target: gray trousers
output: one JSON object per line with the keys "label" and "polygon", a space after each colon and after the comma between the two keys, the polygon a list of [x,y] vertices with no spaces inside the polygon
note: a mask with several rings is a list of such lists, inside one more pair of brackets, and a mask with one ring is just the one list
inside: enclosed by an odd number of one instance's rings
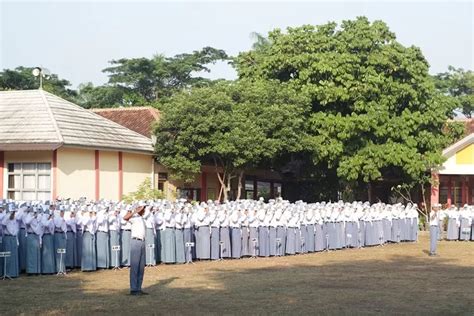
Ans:
{"label": "gray trousers", "polygon": [[438,233],[438,226],[430,226],[430,254],[436,254],[437,245]]}
{"label": "gray trousers", "polygon": [[146,255],[145,248],[145,241],[138,240],[132,238],[130,244],[130,292],[137,292],[141,291],[142,284],[144,275]]}

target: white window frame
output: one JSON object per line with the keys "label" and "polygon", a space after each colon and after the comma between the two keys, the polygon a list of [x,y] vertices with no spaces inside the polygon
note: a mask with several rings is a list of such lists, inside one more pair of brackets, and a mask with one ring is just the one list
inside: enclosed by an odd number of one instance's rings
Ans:
{"label": "white window frame", "polygon": [[[23,196],[23,192],[33,192],[35,196],[34,200],[38,200],[38,193],[49,193],[49,199],[51,199],[53,187],[53,178],[52,161],[38,161],[34,162],[28,161],[9,161],[5,163],[6,176],[4,184],[5,196],[6,198],[10,198],[10,192],[20,192],[20,200],[25,200]],[[34,189],[23,189],[23,177],[26,175],[35,175],[35,185]],[[38,184],[39,176],[43,175],[50,177],[50,186],[49,190],[43,189],[38,189]],[[9,179],[10,175],[18,175],[20,178],[19,189],[11,188],[9,186]],[[9,165],[11,164],[20,164],[20,171],[15,172],[10,172]],[[24,172],[24,164],[33,164],[34,166],[33,172]],[[46,170],[39,170],[38,167],[39,164],[49,164],[50,168]]]}

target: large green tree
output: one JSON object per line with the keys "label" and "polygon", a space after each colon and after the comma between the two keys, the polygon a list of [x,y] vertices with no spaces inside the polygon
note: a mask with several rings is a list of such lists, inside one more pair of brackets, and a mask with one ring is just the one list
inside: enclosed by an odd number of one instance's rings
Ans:
{"label": "large green tree", "polygon": [[414,46],[406,47],[397,42],[395,35],[382,20],[371,22],[363,16],[354,20],[344,21],[339,25],[332,23],[316,26],[308,25],[287,29],[286,33],[278,29],[269,32],[267,43],[257,49],[239,54],[235,63],[240,78],[257,82],[261,81],[276,80],[293,90],[297,94],[304,95],[309,102],[301,105],[306,114],[306,135],[302,140],[305,150],[309,152],[315,164],[325,163],[336,170],[339,177],[346,181],[362,181],[367,182],[394,178],[409,181],[420,178],[426,171],[442,162],[441,150],[457,135],[459,129],[455,129],[454,137],[450,127],[444,128],[447,120],[453,117],[454,101],[438,93],[428,72],[429,66],[420,49]]}
{"label": "large green tree", "polygon": [[259,165],[284,152],[300,150],[301,145],[299,141],[303,121],[300,109],[296,104],[300,103],[298,95],[288,95],[281,84],[269,81],[256,83],[241,81],[239,82],[221,82],[211,87],[198,88],[176,95],[163,107],[163,114],[156,131],[156,153],[158,161],[171,170],[175,177],[192,181],[194,174],[199,173],[203,164],[213,165],[221,185],[223,198],[227,200],[231,181],[235,177],[239,178],[238,198],[240,196],[242,177],[245,170]]}
{"label": "large green tree", "polygon": [[457,108],[461,110],[466,117],[471,118],[474,113],[474,72],[471,70],[465,70],[461,68],[455,68],[450,66],[447,72],[441,73],[435,76],[436,87],[443,93],[453,97],[455,99]]}
{"label": "large green tree", "polygon": [[156,55],[151,58],[124,58],[111,61],[112,66],[102,70],[109,75],[109,85],[120,88],[129,93],[135,93],[142,97],[146,102],[153,102],[159,99],[168,97],[180,90],[194,86],[203,86],[208,84],[211,80],[199,76],[199,72],[210,72],[208,65],[218,61],[227,59],[227,55],[224,51],[210,47],[205,47],[200,50],[189,53],[179,54],[172,57],[166,57],[162,55]]}
{"label": "large green tree", "polygon": [[[38,89],[40,85],[38,77],[33,76],[32,72],[35,67],[23,67],[21,66],[14,69],[4,69],[0,74],[0,90],[21,90]],[[62,97],[71,101],[73,101],[77,94],[75,90],[68,88],[71,84],[68,80],[62,79],[61,80],[57,74],[52,74],[43,80],[43,89],[49,92]]]}

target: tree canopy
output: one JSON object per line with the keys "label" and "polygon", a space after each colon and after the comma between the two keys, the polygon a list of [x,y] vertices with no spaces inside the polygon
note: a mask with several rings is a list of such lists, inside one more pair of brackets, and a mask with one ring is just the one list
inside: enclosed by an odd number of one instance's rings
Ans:
{"label": "tree canopy", "polygon": [[[33,67],[24,67],[20,66],[12,70],[10,69],[6,69],[0,72],[0,90],[21,90],[38,89],[40,84],[38,78],[32,75]],[[71,85],[69,81],[64,79],[60,79],[57,74],[50,74],[46,80],[43,80],[43,89],[49,92],[64,98],[68,100],[73,101],[78,94],[75,90],[68,88]]]}
{"label": "tree canopy", "polygon": [[[450,67],[446,73],[430,76],[428,63],[418,47],[402,45],[384,22],[361,17],[338,24],[333,22],[320,25],[305,25],[284,30],[274,29],[266,35],[252,33],[255,43],[250,50],[231,58],[222,50],[210,47],[170,57],[159,55],[148,58],[121,58],[110,62],[111,66],[103,70],[109,77],[107,84],[95,86],[91,83],[81,84],[77,91],[68,88],[71,83],[54,75],[44,82],[44,89],[88,108],[153,104],[162,110],[161,120],[155,130],[157,160],[171,170],[175,177],[190,181],[204,164],[214,166],[226,199],[232,178],[241,180],[244,171],[256,167],[274,167],[292,181],[318,179],[308,191],[314,192],[315,185],[330,186],[332,199],[342,189],[335,184],[369,183],[389,179],[400,182],[420,183],[425,181],[427,171],[443,163],[442,150],[462,134],[463,127],[450,122],[456,108],[471,118],[474,109],[473,92],[474,81],[472,71]],[[32,68],[20,67],[0,72],[0,89],[35,89],[39,84],[31,74]],[[236,69],[239,78],[234,81],[212,80],[202,77],[202,72],[209,72],[211,63],[229,60]]]}
{"label": "tree canopy", "polygon": [[156,130],[157,139],[156,152],[158,161],[172,170],[175,176],[191,181],[194,174],[199,173],[203,164],[214,165],[223,190],[222,195],[227,198],[231,179],[237,176],[241,179],[245,169],[254,167],[286,151],[301,150],[300,136],[303,120],[298,103],[298,97],[294,95],[287,95],[285,89],[280,89],[280,85],[270,81],[257,84],[244,81],[237,82],[222,82],[210,87],[199,88],[176,95],[163,107],[163,116]]}
{"label": "tree canopy", "polygon": [[466,117],[471,118],[474,113],[474,72],[471,70],[465,70],[461,68],[455,68],[450,66],[447,72],[441,73],[435,76],[436,87],[443,93],[453,97],[456,103],[456,106]]}
{"label": "tree canopy", "polygon": [[306,114],[306,133],[302,140],[303,146],[310,154],[315,164],[323,162],[336,169],[339,177],[348,181],[360,180],[367,182],[392,177],[415,179],[431,168],[442,162],[441,150],[458,135],[459,129],[455,128],[455,134],[442,132],[447,120],[453,117],[454,102],[437,92],[428,71],[429,66],[420,49],[413,46],[405,47],[396,41],[395,34],[381,21],[371,22],[362,17],[355,20],[343,21],[340,26],[333,22],[317,26],[307,25],[287,29],[287,33],[276,28],[268,34],[268,44],[253,50],[239,54],[235,62],[240,79],[258,81],[276,80],[298,94],[304,95],[309,102],[300,105]]}

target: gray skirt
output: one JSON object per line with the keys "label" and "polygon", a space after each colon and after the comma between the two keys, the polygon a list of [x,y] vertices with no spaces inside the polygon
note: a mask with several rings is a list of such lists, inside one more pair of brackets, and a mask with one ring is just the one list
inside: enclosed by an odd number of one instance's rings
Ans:
{"label": "gray skirt", "polygon": [[219,243],[220,239],[220,235],[219,228],[217,227],[211,227],[210,232],[211,232],[210,237],[210,259],[213,260],[218,260],[220,257],[220,247]]}
{"label": "gray skirt", "polygon": [[164,262],[165,252],[164,235],[165,235],[164,230],[159,230],[160,240],[160,258],[160,262]]}
{"label": "gray skirt", "polygon": [[131,231],[129,230],[122,230],[121,233],[121,256],[122,266],[130,266],[130,255],[131,235]]}
{"label": "gray skirt", "polygon": [[242,235],[241,228],[237,228],[233,227],[230,232],[231,234],[231,252],[232,258],[236,259],[241,258],[242,240]]}
{"label": "gray skirt", "polygon": [[379,244],[378,239],[376,236],[377,235],[376,230],[376,226],[375,222],[367,221],[366,221],[364,227],[365,225],[365,246],[374,246]]}
{"label": "gray skirt", "polygon": [[230,235],[230,231],[229,227],[221,227],[220,230],[220,243],[222,248],[220,249],[222,258],[230,258],[231,256],[231,248]]}
{"label": "gray skirt", "polygon": [[346,247],[352,248],[356,248],[357,246],[357,223],[353,222],[346,222],[345,228],[346,234],[346,239],[345,241]]}
{"label": "gray skirt", "polygon": [[41,265],[43,274],[50,274],[55,273],[56,269],[55,262],[54,242],[54,238],[53,235],[49,234],[44,234],[42,240],[42,263]]}
{"label": "gray skirt", "polygon": [[287,229],[286,242],[286,251],[285,253],[290,255],[294,255],[296,253],[295,244],[296,246],[297,232],[296,228],[292,227],[288,227]]}
{"label": "gray skirt", "polygon": [[193,237],[194,237],[194,235],[192,229],[193,228],[184,228],[184,234],[185,254],[185,258],[186,262],[188,262],[196,258],[194,254],[193,253],[196,247],[196,242],[195,245],[195,246],[190,248],[186,247],[187,242],[188,243],[195,242]]}
{"label": "gray skirt", "polygon": [[159,263],[163,260],[161,260],[162,256],[162,249],[161,234],[161,230],[157,229],[156,231],[155,240],[155,250],[156,262]]}
{"label": "gray skirt", "polygon": [[163,257],[162,259],[164,263],[176,263],[176,248],[175,229],[173,228],[168,227],[163,230],[162,240],[163,248]]}
{"label": "gray skirt", "polygon": [[338,247],[336,248],[340,249],[346,247],[345,240],[346,240],[344,224],[343,222],[336,222],[336,227],[337,235]]}
{"label": "gray skirt", "polygon": [[460,223],[460,238],[458,239],[466,241],[470,240],[471,232],[471,224],[468,218],[461,218]]}
{"label": "gray skirt", "polygon": [[110,255],[109,238],[109,234],[106,232],[98,231],[96,236],[97,240],[96,242],[97,256],[97,268],[108,268],[110,264]]}
{"label": "gray skirt", "polygon": [[310,224],[306,226],[306,237],[305,235],[306,250],[309,252],[314,252],[315,250],[315,228],[314,224]]}
{"label": "gray skirt", "polygon": [[391,239],[391,221],[387,219],[383,219],[382,221],[383,225],[383,230],[384,242],[389,242]]}
{"label": "gray skirt", "polygon": [[276,256],[277,252],[276,232],[276,227],[269,227],[269,255],[272,256]]}
{"label": "gray skirt", "polygon": [[258,256],[259,252],[259,247],[258,232],[258,228],[256,227],[249,227],[249,247],[250,255],[253,256]]}
{"label": "gray skirt", "polygon": [[31,274],[41,274],[41,254],[40,241],[39,236],[33,233],[29,233],[27,237],[26,244],[27,252],[26,273]]}
{"label": "gray skirt", "polygon": [[67,268],[71,268],[75,267],[76,258],[77,256],[77,252],[76,243],[77,243],[75,234],[71,231],[67,231],[66,250],[66,258],[65,262]]}
{"label": "gray skirt", "polygon": [[315,224],[314,228],[315,230],[315,237],[314,235],[315,242],[314,240],[315,247],[315,251],[321,251],[325,249],[325,238],[323,235],[323,229],[322,225],[318,224]]}
{"label": "gray skirt", "polygon": [[276,251],[276,255],[280,256],[284,256],[285,255],[286,247],[286,235],[287,237],[286,228],[283,226],[278,226],[276,229],[276,242],[277,246]]}
{"label": "gray skirt", "polygon": [[450,218],[448,219],[447,236],[447,240],[458,240],[459,238],[459,228],[457,225],[457,220],[454,218]]}
{"label": "gray skirt", "polygon": [[[19,252],[17,236],[13,236],[5,235],[3,238],[3,251],[12,253],[9,256],[6,261],[6,274],[12,278],[18,277],[20,272],[19,269]],[[5,268],[3,265],[5,259],[2,258],[2,268]],[[3,274],[4,269],[0,272]]]}
{"label": "gray skirt", "polygon": [[145,253],[146,261],[145,259],[146,265],[156,265],[156,254],[155,250],[156,246],[156,240],[154,230],[151,228],[146,228],[145,237],[145,245],[146,255]]}
{"label": "gray skirt", "polygon": [[185,263],[185,253],[184,234],[184,229],[175,229],[175,241],[176,253],[175,257],[176,263]]}
{"label": "gray skirt", "polygon": [[81,268],[82,254],[82,248],[83,232],[80,230],[79,229],[76,233],[76,248],[77,254],[75,262],[75,267]]}
{"label": "gray skirt", "polygon": [[398,219],[392,219],[391,237],[390,241],[396,243],[400,242],[400,220]]}
{"label": "gray skirt", "polygon": [[336,223],[332,222],[329,222],[327,228],[327,233],[329,237],[329,249],[334,250],[340,248],[340,245],[339,236]]}
{"label": "gray skirt", "polygon": [[261,226],[258,230],[259,250],[259,256],[264,257],[268,257],[269,255],[269,229],[268,227]]}
{"label": "gray skirt", "polygon": [[[212,239],[211,231],[209,226],[199,226],[201,227],[197,227],[196,236],[196,258],[199,259],[203,260],[207,260],[211,258],[211,237]],[[217,245],[218,243],[218,238],[217,240]],[[218,251],[216,254],[218,255]],[[217,231],[218,233],[218,228]]]}
{"label": "gray skirt", "polygon": [[301,225],[300,228],[297,229],[297,238],[295,248],[296,246],[297,253],[305,253],[306,251],[306,227],[305,225]]}
{"label": "gray skirt", "polygon": [[25,271],[26,269],[26,263],[27,257],[26,259],[27,254],[26,239],[26,229],[24,228],[19,229],[18,240],[19,246],[18,244],[19,261],[20,271]]}
{"label": "gray skirt", "polygon": [[249,242],[249,228],[247,227],[242,227],[241,232],[242,236],[241,249],[241,255],[242,257],[249,256],[251,255],[250,251]]}
{"label": "gray skirt", "polygon": [[110,232],[109,230],[110,240],[110,267],[120,267],[121,261],[121,250],[113,250],[114,245],[115,246],[121,246],[120,237],[120,231],[112,230]]}
{"label": "gray skirt", "polygon": [[83,233],[82,249],[82,253],[81,270],[84,271],[93,271],[97,269],[96,243],[95,236],[87,231]]}
{"label": "gray skirt", "polygon": [[67,253],[67,247],[66,234],[64,233],[55,233],[54,236],[54,248],[55,258],[56,268],[56,272],[64,272],[65,270],[66,258],[66,254],[63,254],[62,255],[58,253],[58,249],[66,249],[66,253]]}

